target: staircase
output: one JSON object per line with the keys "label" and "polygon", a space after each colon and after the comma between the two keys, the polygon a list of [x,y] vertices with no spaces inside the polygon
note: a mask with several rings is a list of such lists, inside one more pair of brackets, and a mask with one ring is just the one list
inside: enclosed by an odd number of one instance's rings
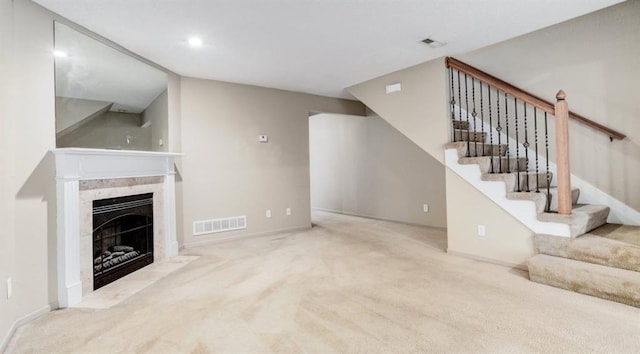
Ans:
{"label": "staircase", "polygon": [[564,215],[558,214],[558,188],[552,185],[554,175],[550,172],[541,172],[529,171],[527,158],[507,156],[507,144],[494,144],[483,142],[486,138],[486,133],[465,135],[469,122],[456,120],[452,123],[461,129],[454,129],[454,134],[458,134],[465,140],[447,143],[445,149],[456,149],[458,154],[458,163],[463,165],[474,164],[478,165],[482,174],[482,181],[501,181],[505,183],[505,192],[508,200],[527,200],[534,203],[537,214],[537,219],[544,222],[553,222],[570,225],[571,237],[577,237],[605,224],[609,213],[609,207],[602,205],[578,204],[580,189],[571,189],[572,215]]}
{"label": "staircase", "polygon": [[[623,139],[623,135],[568,111],[563,92],[558,93],[558,102],[555,106],[468,65],[451,58],[447,58],[450,82],[452,141],[444,147],[449,150],[456,149],[458,165],[477,165],[483,182],[505,182],[504,198],[513,201],[529,201],[535,205],[535,218],[541,223],[568,225],[568,233],[555,235],[539,233],[534,236],[536,255],[529,260],[529,274],[532,281],[560,288],[640,307],[640,227],[607,224],[609,206],[579,203],[580,190],[570,187],[568,143],[566,120],[571,117],[608,134],[612,138]],[[558,170],[559,179],[556,184],[549,166],[549,144],[548,113],[555,115]]]}

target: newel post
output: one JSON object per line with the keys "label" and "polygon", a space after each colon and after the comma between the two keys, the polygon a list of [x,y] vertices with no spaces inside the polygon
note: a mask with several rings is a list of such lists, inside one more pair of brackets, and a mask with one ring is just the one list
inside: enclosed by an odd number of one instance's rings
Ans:
{"label": "newel post", "polygon": [[558,197],[558,214],[570,215],[572,210],[571,187],[571,182],[569,146],[568,121],[569,115],[568,105],[566,101],[566,95],[564,91],[560,90],[556,96],[557,101],[555,105],[556,135],[556,146]]}

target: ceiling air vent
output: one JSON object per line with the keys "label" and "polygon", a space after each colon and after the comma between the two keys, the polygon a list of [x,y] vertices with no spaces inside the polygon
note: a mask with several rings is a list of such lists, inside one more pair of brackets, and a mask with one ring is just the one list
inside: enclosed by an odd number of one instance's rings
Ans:
{"label": "ceiling air vent", "polygon": [[440,42],[430,38],[427,38],[421,41],[421,42],[432,48],[438,48],[443,46],[447,44],[446,43]]}

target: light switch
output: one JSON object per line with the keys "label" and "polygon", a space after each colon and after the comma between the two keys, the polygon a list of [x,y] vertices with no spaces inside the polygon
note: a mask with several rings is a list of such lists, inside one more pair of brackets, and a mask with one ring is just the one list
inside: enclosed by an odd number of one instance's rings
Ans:
{"label": "light switch", "polygon": [[264,135],[259,135],[259,142],[263,143],[267,143],[268,141],[268,135],[266,135],[262,134]]}

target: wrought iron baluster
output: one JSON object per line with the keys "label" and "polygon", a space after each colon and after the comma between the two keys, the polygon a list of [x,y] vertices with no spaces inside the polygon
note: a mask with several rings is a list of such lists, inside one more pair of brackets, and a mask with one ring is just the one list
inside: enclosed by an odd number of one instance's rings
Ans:
{"label": "wrought iron baluster", "polygon": [[[490,173],[494,173],[494,158],[493,135],[492,113],[491,100],[491,87],[492,86],[488,85],[488,99],[489,121],[489,129],[490,129],[489,133],[491,150],[490,169]],[[499,152],[497,156],[500,156]]]}
{"label": "wrought iron baluster", "polygon": [[546,157],[545,155],[546,161],[546,166],[547,194],[547,201],[545,209],[545,211],[549,211],[550,209],[550,205],[549,201],[550,197],[550,177],[551,179],[549,172],[549,152],[548,129],[548,124],[547,113],[546,111],[544,115],[545,129],[545,139]]}
{"label": "wrought iron baluster", "polygon": [[481,134],[483,138],[482,141],[482,156],[485,156],[485,146],[486,140],[484,122],[484,116],[483,95],[483,91],[482,89],[483,85],[482,81],[479,81],[480,87],[480,108],[481,124],[482,134]]}
{"label": "wrought iron baluster", "polygon": [[466,109],[467,135],[467,152],[466,156],[469,157],[471,156],[470,151],[470,142],[471,138],[470,131],[469,108],[468,91],[468,80],[466,72],[464,75],[465,85],[465,105]]}
{"label": "wrought iron baluster", "polygon": [[[459,121],[461,125],[462,123],[462,114],[461,107],[462,103],[461,98],[461,88],[460,75],[460,71],[457,71],[458,92],[458,104],[459,102],[458,109]],[[460,141],[463,141],[462,134],[462,130],[463,130],[462,126],[459,127],[460,137]]]}
{"label": "wrought iron baluster", "polygon": [[[526,166],[528,167],[529,158],[528,157],[528,152],[529,144],[528,140],[527,111],[527,107],[526,102],[523,102],[524,106],[524,141],[523,145],[525,152],[525,158]],[[525,188],[526,192],[530,192],[529,180],[529,176],[528,169],[525,169],[525,178],[526,186]]]}
{"label": "wrought iron baluster", "polygon": [[516,169],[517,191],[520,192],[522,191],[521,186],[520,174],[519,151],[520,144],[519,143],[519,134],[518,113],[517,98],[514,97],[515,125],[515,129],[516,151],[516,161],[515,159]]}
{"label": "wrought iron baluster", "polygon": [[498,158],[499,170],[498,174],[503,172],[502,167],[502,159],[503,153],[502,155],[501,133],[502,129],[501,125],[500,116],[500,96],[499,91],[500,90],[496,89],[496,103],[497,111],[496,118],[498,119],[498,123],[496,129],[498,133],[498,137],[499,153]]}
{"label": "wrought iron baluster", "polygon": [[509,128],[508,109],[508,105],[507,94],[508,93],[504,92],[504,106],[505,114],[506,136],[506,155],[505,153],[506,161],[506,173],[510,173],[510,158],[509,153],[510,155],[509,141],[510,137],[509,136]]}
{"label": "wrought iron baluster", "polygon": [[536,193],[540,193],[539,186],[539,166],[538,145],[538,137],[537,116],[537,109],[538,108],[534,107],[534,125],[535,147],[535,161],[536,183]]}
{"label": "wrought iron baluster", "polygon": [[473,108],[472,113],[474,133],[473,135],[474,137],[474,144],[473,142],[474,149],[474,153],[475,157],[478,157],[478,153],[477,132],[477,119],[476,121],[477,114],[476,110],[475,89],[475,79],[476,78],[472,77],[472,102]]}
{"label": "wrought iron baluster", "polygon": [[456,142],[455,129],[456,131],[455,116],[455,104],[454,83],[453,72],[453,68],[449,67],[450,77],[450,104],[452,124],[452,134],[453,136],[452,141]]}

